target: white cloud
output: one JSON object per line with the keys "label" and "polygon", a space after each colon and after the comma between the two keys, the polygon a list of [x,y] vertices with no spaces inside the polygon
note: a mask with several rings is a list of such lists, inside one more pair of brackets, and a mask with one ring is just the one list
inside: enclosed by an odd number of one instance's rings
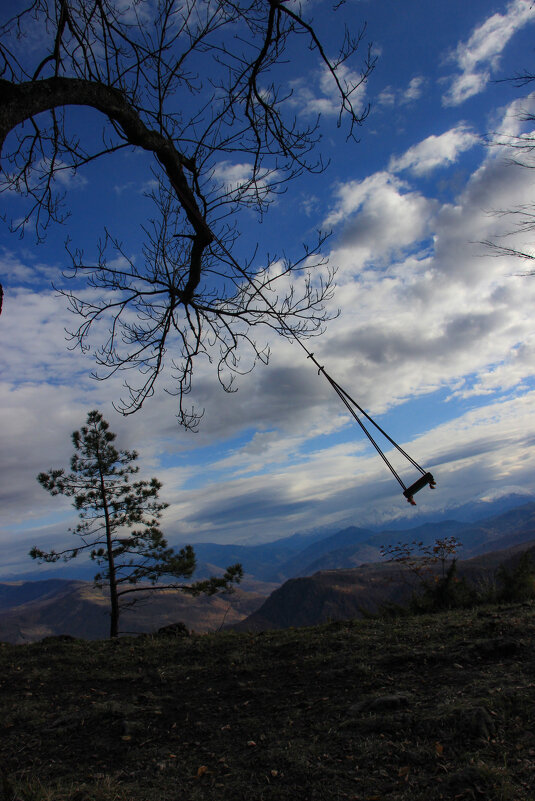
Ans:
{"label": "white cloud", "polygon": [[222,186],[228,200],[235,200],[249,196],[258,195],[267,200],[272,192],[272,188],[277,181],[279,176],[278,170],[272,169],[266,169],[259,172],[253,183],[253,165],[249,163],[235,163],[228,161],[221,161],[215,166],[212,176],[213,181],[217,184],[218,188]]}
{"label": "white cloud", "polygon": [[389,85],[378,94],[377,103],[381,106],[388,106],[409,104],[420,98],[427,84],[427,79],[423,76],[414,76],[406,87],[401,89],[396,89]]}
{"label": "white cloud", "polygon": [[4,277],[4,284],[8,282],[17,286],[23,283],[35,283],[45,276],[50,279],[57,276],[58,271],[52,268],[45,266],[37,266],[33,264],[33,260],[29,254],[25,260],[4,248],[0,255],[0,272]]}
{"label": "white cloud", "polygon": [[27,187],[24,180],[18,177],[18,172],[9,172],[5,170],[0,181],[0,191],[6,198],[17,197],[21,194],[25,195],[28,190],[38,193],[43,190],[49,180],[51,169],[52,171],[52,184],[57,184],[62,192],[67,190],[84,189],[88,183],[87,178],[77,169],[57,157],[53,163],[49,157],[41,159],[32,165],[27,177]]}
{"label": "white cloud", "polygon": [[[532,307],[535,301],[535,282],[514,274],[520,272],[514,258],[493,257],[481,243],[510,229],[510,221],[488,212],[530,202],[532,195],[532,174],[507,164],[496,148],[491,148],[454,203],[441,204],[416,192],[407,181],[403,182],[383,171],[360,182],[348,182],[337,188],[337,202],[327,221],[340,228],[339,246],[331,258],[339,267],[339,292],[335,300],[341,305],[341,317],[330,325],[322,349],[344,377],[358,376],[360,396],[375,410],[382,410],[405,399],[457,384],[458,398],[519,389],[531,376]],[[407,164],[419,163],[413,153],[428,161],[448,157],[464,142],[462,135],[451,137],[451,132],[414,146],[405,157]],[[506,240],[513,246],[523,241],[519,232]],[[473,142],[470,133],[465,143]]]}
{"label": "white cloud", "polygon": [[[272,538],[275,531],[278,535],[321,525],[342,525],[355,521],[351,511],[357,506],[360,510],[358,520],[360,525],[381,522],[379,518],[407,514],[408,507],[397,485],[375,453],[364,448],[362,436],[356,427],[353,432],[347,430],[345,444],[317,448],[298,464],[277,465],[268,475],[230,476],[223,482],[219,477],[199,489],[182,491],[177,502],[170,511],[169,526],[174,521],[184,539],[223,541],[230,536],[233,541],[245,540],[254,532],[254,542]],[[402,446],[437,474],[438,491],[420,493],[416,513],[459,505],[474,497],[495,492],[505,483],[523,489],[535,475],[535,453],[529,432],[535,431],[535,392],[530,392],[519,397],[496,402],[486,407],[465,413],[410,442],[402,441]],[[406,482],[412,480],[411,469],[393,453],[388,453]]]}
{"label": "white cloud", "polygon": [[514,161],[525,162],[529,163],[532,159],[533,146],[535,134],[534,126],[535,114],[535,91],[525,97],[510,103],[501,113],[492,125],[492,131],[489,135],[490,144],[498,145],[497,152],[501,158],[508,158]]}
{"label": "white cloud", "polygon": [[131,181],[124,184],[113,186],[116,195],[120,196],[124,194],[125,192],[129,194],[133,192],[142,195],[150,194],[157,191],[158,187],[158,181],[154,179],[148,179],[140,184],[137,182]]}
{"label": "white cloud", "polygon": [[[337,116],[340,112],[340,94],[334,78],[330,70],[325,66],[317,76],[316,86],[302,78],[290,83],[293,93],[293,105],[298,105],[303,113],[316,115]],[[336,71],[338,80],[345,93],[349,95],[354,108],[357,114],[363,111],[366,100],[366,82],[362,80],[360,73],[351,70],[342,63]]]}
{"label": "white cloud", "polygon": [[40,292],[30,287],[21,287],[9,286],[6,292],[2,314],[2,329],[9,346],[4,349],[2,371],[3,376],[16,385],[27,382],[32,384],[54,382],[60,383],[72,381],[73,375],[86,375],[92,362],[66,347],[65,329],[73,326],[74,318],[67,310],[65,302],[52,290],[47,289]]}
{"label": "white cloud", "polygon": [[326,228],[344,223],[342,239],[344,249],[350,250],[355,263],[362,263],[372,258],[381,263],[393,254],[401,252],[405,247],[425,238],[429,232],[428,223],[434,209],[435,202],[422,196],[419,192],[412,190],[406,182],[387,172],[379,172],[361,181],[351,181],[337,187],[337,203],[323,223]]}
{"label": "white cloud", "polygon": [[474,95],[478,94],[484,90],[490,78],[490,71],[486,71],[478,73],[464,73],[456,78],[450,89],[443,97],[443,104],[446,106],[453,106],[458,105]]}
{"label": "white cloud", "polygon": [[384,106],[393,106],[396,101],[396,91],[390,86],[388,86],[380,92],[377,98],[377,104]]}
{"label": "white cloud", "polygon": [[389,169],[393,172],[407,170],[416,175],[422,175],[428,173],[437,168],[452,165],[457,159],[459,154],[471,148],[480,141],[479,137],[462,122],[455,127],[438,136],[432,135],[416,145],[410,148],[401,157],[392,157],[389,164]]}
{"label": "white cloud", "polygon": [[443,97],[443,105],[448,106],[457,106],[470,97],[484,90],[492,74],[498,69],[500,55],[514,34],[528,23],[535,21],[535,12],[530,0],[513,0],[507,7],[504,14],[496,13],[489,17],[480,25],[475,28],[467,42],[459,43],[451,58],[456,61],[460,74],[454,77],[450,87]]}
{"label": "white cloud", "polygon": [[214,180],[224,185],[226,192],[230,194],[238,194],[244,191],[244,188],[248,187],[252,176],[252,165],[249,163],[234,163],[227,161],[223,161],[216,165],[213,175]]}
{"label": "white cloud", "polygon": [[459,397],[466,398],[492,394],[497,391],[501,392],[516,388],[522,389],[524,381],[529,377],[535,353],[535,346],[534,337],[528,334],[525,341],[516,343],[502,361],[495,365],[490,364],[473,377],[468,377],[461,381],[459,387],[452,393],[452,397]]}
{"label": "white cloud", "polygon": [[422,76],[416,76],[411,79],[407,88],[403,94],[403,100],[406,102],[411,102],[418,99],[421,96],[426,83],[426,79]]}

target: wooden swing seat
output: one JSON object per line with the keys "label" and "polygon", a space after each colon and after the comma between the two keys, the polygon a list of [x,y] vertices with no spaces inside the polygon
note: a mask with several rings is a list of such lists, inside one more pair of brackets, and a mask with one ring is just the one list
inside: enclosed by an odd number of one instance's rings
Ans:
{"label": "wooden swing seat", "polygon": [[412,496],[429,484],[430,489],[435,489],[436,483],[431,473],[429,471],[423,475],[409,487],[404,490],[403,494],[411,505],[417,505]]}

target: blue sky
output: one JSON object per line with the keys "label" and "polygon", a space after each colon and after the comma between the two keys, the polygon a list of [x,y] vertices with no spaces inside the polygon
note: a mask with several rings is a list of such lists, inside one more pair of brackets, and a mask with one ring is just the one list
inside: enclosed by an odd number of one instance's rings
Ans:
{"label": "blue sky", "polygon": [[[151,161],[137,151],[118,155],[64,180],[71,217],[38,246],[29,231],[23,240],[1,228],[0,265],[6,296],[0,326],[2,340],[0,458],[1,533],[4,573],[26,572],[33,566],[26,554],[31,546],[59,546],[76,517],[67,500],[49,497],[35,480],[40,471],[69,464],[72,431],[82,425],[89,410],[98,407],[118,434],[120,446],[139,450],[141,471],[163,481],[162,498],[169,503],[163,526],[171,542],[260,542],[312,528],[377,523],[403,515],[418,516],[508,492],[531,493],[534,483],[535,388],[533,366],[535,280],[520,274],[527,268],[521,261],[494,254],[482,243],[514,229],[514,219],[496,213],[533,202],[533,172],[511,164],[510,137],[531,131],[521,114],[535,109],[529,90],[501,80],[533,68],[535,11],[528,0],[501,2],[347,2],[336,15],[328,4],[309,1],[302,8],[331,44],[345,18],[354,28],[367,21],[366,41],[372,41],[378,64],[361,95],[373,107],[355,145],[338,129],[331,85],[307,52],[299,53],[283,74],[296,114],[305,119],[321,111],[322,151],[331,164],[322,175],[303,176],[278,199],[261,222],[247,211],[240,221],[243,253],[285,252],[293,256],[318,228],[333,230],[325,250],[338,275],[332,311],[340,310],[321,337],[307,344],[328,371],[417,461],[435,474],[438,489],[417,495],[418,507],[409,507],[394,480],[301,349],[266,330],[257,336],[272,348],[270,362],[239,378],[236,394],[224,394],[208,362],[198,363],[191,399],[206,411],[198,434],[182,431],[176,424],[176,400],[161,388],[139,413],[124,419],[111,406],[121,393],[121,377],[101,383],[91,379],[92,358],[67,349],[63,329],[73,325],[64,302],[50,287],[68,261],[64,248],[65,237],[92,254],[106,224],[122,240],[131,258],[140,258],[140,226],[151,212],[143,193],[152,184]],[[221,175],[238,180],[248,166],[238,161],[221,165]],[[20,215],[20,199],[3,193],[3,208],[9,218]],[[90,112],[76,112],[75,125],[90,133],[96,123]],[[530,233],[509,235],[507,244],[530,247]],[[395,456],[394,462],[408,484],[417,476]],[[359,70],[360,54],[346,69]]]}

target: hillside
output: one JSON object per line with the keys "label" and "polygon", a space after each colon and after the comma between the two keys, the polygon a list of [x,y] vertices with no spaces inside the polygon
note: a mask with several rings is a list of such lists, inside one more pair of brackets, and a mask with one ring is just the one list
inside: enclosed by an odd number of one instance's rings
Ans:
{"label": "hillside", "polygon": [[[398,604],[407,601],[418,583],[411,575],[396,564],[383,562],[362,565],[357,568],[317,572],[313,575],[289,580],[271,594],[261,606],[248,617],[231,626],[240,631],[261,631],[298,626],[309,626],[336,620],[345,620],[378,612],[383,605],[390,603]],[[535,563],[535,541],[457,562],[458,576],[464,576],[473,583],[493,581],[495,571],[500,564],[511,565],[515,563],[522,552],[529,551]]]}
{"label": "hillside", "polygon": [[3,798],[43,801],[302,801],[533,801],[535,758],[533,656],[535,649],[535,606],[510,605],[407,619],[350,621],[316,628],[270,632],[262,635],[224,633],[178,639],[143,637],[97,642],[46,641],[26,646],[0,645],[0,763],[4,771]]}
{"label": "hillside", "polygon": [[263,631],[283,628],[309,626],[336,620],[345,620],[363,616],[364,611],[374,613],[387,601],[396,603],[405,600],[410,593],[410,587],[399,580],[399,570],[397,566],[375,564],[347,570],[322,571],[308,577],[301,577],[289,580],[271,594],[257,610],[240,622],[231,626],[237,631]]}
{"label": "hillside", "polygon": [[[68,635],[93,640],[107,637],[109,633],[109,604],[107,595],[88,582],[51,580],[39,582],[23,582],[12,584],[0,584],[0,596],[3,611],[0,617],[0,641],[15,643],[29,643],[53,635]],[[199,632],[214,631],[226,623],[237,622],[250,614],[263,602],[275,586],[252,582],[247,582],[233,593],[195,598],[171,591],[151,596],[140,594],[140,602],[122,614],[120,625],[120,631],[134,633],[152,632],[163,626],[181,621],[189,628]]]}
{"label": "hillside", "polygon": [[44,601],[56,595],[56,594],[74,590],[84,584],[80,580],[45,579],[37,582],[30,582],[22,581],[0,584],[0,610],[6,610],[16,606],[20,606],[33,601]]}
{"label": "hillside", "polygon": [[367,543],[374,535],[371,530],[352,526],[338,532],[311,544],[299,552],[280,566],[278,576],[296,577],[314,572],[313,565],[323,558],[327,558],[330,554],[343,548],[349,550],[359,548],[361,543]]}
{"label": "hillside", "polygon": [[325,539],[319,532],[306,535],[299,534],[269,542],[256,545],[243,545],[204,543],[199,543],[194,546],[198,564],[197,576],[204,577],[210,574],[214,565],[221,569],[237,562],[242,563],[247,574],[260,581],[279,582],[287,577],[285,568],[281,571],[282,566],[291,561],[295,554],[299,554],[315,541]]}

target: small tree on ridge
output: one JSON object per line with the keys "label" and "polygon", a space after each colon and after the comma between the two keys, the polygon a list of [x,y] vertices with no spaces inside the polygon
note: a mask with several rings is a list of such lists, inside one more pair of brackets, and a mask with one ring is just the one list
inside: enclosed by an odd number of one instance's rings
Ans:
{"label": "small tree on ridge", "polygon": [[176,579],[190,579],[197,564],[193,548],[187,545],[176,552],[171,548],[158,527],[162,512],[168,506],[157,498],[162,485],[157,479],[132,481],[139,468],[132,463],[138,458],[135,451],[117,450],[113,444],[116,437],[100,412],[94,410],[88,413],[86,425],[72,435],[75,452],[71,459],[71,474],[60,469],[38,474],[37,481],[53,495],[61,494],[74,498],[73,505],[78,510],[81,521],[71,532],[81,538],[81,544],[64,550],[45,552],[35,546],[30,550],[30,556],[43,562],[69,561],[83,552],[89,552],[90,558],[105,569],[95,575],[95,585],[110,587],[110,637],[117,637],[121,609],[133,605],[132,593],[147,591],[146,586],[134,586],[142,581],[151,583],[154,590],[178,589],[194,595],[204,593],[213,594],[241,581],[242,569],[239,564],[229,567],[223,576],[189,584],[175,581],[162,585],[156,584],[164,575]]}
{"label": "small tree on ridge", "polygon": [[457,553],[463,544],[453,535],[435,539],[435,543],[426,545],[421,541],[414,540],[410,543],[397,542],[397,544],[380,546],[382,557],[403,567],[420,581],[421,594],[414,593],[409,607],[415,612],[427,612],[471,606],[474,602],[477,594],[469,587],[465,579],[457,577]]}

